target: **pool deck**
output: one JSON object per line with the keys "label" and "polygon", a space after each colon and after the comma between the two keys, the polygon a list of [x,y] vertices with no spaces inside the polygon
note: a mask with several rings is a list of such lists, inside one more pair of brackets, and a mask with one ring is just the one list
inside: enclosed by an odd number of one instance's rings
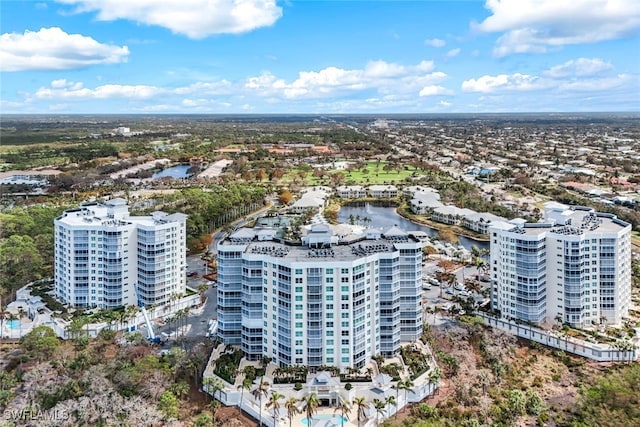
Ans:
{"label": "pool deck", "polygon": [[[340,427],[341,425],[337,418],[341,416],[340,412],[334,412],[334,408],[326,407],[319,407],[317,411],[314,415],[311,427]],[[357,427],[357,420],[355,416],[355,411],[352,409],[350,417],[345,413],[345,417],[350,419],[342,425],[345,427]],[[305,424],[301,421],[306,418],[306,414],[302,413],[293,418],[292,426],[309,426]],[[284,419],[287,423],[283,424],[280,420],[279,425],[288,427],[288,419],[285,415]],[[332,416],[332,418],[326,419],[314,419],[318,416]]]}

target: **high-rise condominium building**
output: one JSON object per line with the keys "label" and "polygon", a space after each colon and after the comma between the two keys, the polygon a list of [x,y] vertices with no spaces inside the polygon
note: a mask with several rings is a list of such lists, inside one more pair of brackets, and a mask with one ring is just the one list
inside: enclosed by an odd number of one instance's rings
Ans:
{"label": "high-rise condominium building", "polygon": [[66,211],[54,221],[55,229],[55,295],[58,300],[75,307],[115,308],[121,306],[141,304],[147,305],[169,303],[171,295],[185,293],[186,215],[179,213],[168,215],[162,212],[155,212],[150,216],[129,216],[126,200],[116,198],[103,203],[88,204]]}
{"label": "high-rise condominium building", "polygon": [[601,323],[618,324],[629,311],[631,297],[631,225],[618,219],[612,214],[598,213],[589,208],[581,207],[570,207],[554,202],[545,204],[545,222],[519,224],[497,223],[490,228],[491,248],[492,308],[499,310],[502,316],[538,323],[556,324],[560,321],[579,327],[583,327]]}
{"label": "high-rise condominium building", "polygon": [[329,225],[319,224],[312,227],[300,243],[294,244],[274,238],[274,230],[240,229],[218,244],[218,336],[224,343],[240,345],[246,357],[255,360],[265,355],[281,366],[294,365],[352,367],[362,367],[373,355],[389,356],[399,351],[401,343],[417,341],[422,332],[421,288],[422,280],[422,245],[420,241],[394,226],[385,232],[370,230],[361,235],[335,235]]}

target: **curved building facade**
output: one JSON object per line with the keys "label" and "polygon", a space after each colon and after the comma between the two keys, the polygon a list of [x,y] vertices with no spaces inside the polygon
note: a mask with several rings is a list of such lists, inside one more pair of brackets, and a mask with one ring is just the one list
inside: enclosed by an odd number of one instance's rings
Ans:
{"label": "curved building facade", "polygon": [[256,360],[266,355],[282,366],[294,365],[352,367],[362,367],[373,355],[389,356],[398,352],[401,344],[417,340],[422,332],[421,286],[422,282],[422,242],[395,227],[383,232],[370,230],[361,235],[335,235],[327,224],[313,226],[299,244],[287,243],[253,229],[241,229],[218,244],[218,336],[223,342],[241,346],[246,357]]}

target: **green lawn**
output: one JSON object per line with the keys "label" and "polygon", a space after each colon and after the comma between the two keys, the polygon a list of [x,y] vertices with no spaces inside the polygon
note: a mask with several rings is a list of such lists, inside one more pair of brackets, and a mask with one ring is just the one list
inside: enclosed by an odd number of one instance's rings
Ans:
{"label": "green lawn", "polygon": [[[387,162],[377,162],[373,161],[366,164],[366,168],[351,171],[345,170],[334,172],[328,170],[323,178],[315,177],[311,172],[307,172],[304,181],[304,185],[310,186],[319,185],[330,185],[331,181],[329,175],[333,173],[342,173],[344,177],[344,185],[363,185],[390,184],[403,182],[407,178],[413,176],[418,176],[426,172],[409,165],[403,165],[399,169],[387,170],[383,170]],[[305,168],[296,168],[288,173],[283,177],[282,181],[287,182],[292,182],[297,181],[302,184],[298,174]]]}

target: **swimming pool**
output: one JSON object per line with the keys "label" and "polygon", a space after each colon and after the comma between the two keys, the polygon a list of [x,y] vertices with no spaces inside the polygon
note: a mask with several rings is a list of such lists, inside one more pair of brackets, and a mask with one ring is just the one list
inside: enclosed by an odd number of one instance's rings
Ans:
{"label": "swimming pool", "polygon": [[9,328],[9,329],[14,330],[18,329],[20,326],[20,320],[9,320],[5,322]]}
{"label": "swimming pool", "polygon": [[[312,417],[312,427],[315,421],[325,420],[333,420],[332,424],[337,426],[344,425],[348,422],[348,419],[339,415],[323,414],[325,415],[316,415]],[[303,425],[308,425],[309,423],[306,417],[301,420]],[[327,425],[324,422],[323,425]]]}

